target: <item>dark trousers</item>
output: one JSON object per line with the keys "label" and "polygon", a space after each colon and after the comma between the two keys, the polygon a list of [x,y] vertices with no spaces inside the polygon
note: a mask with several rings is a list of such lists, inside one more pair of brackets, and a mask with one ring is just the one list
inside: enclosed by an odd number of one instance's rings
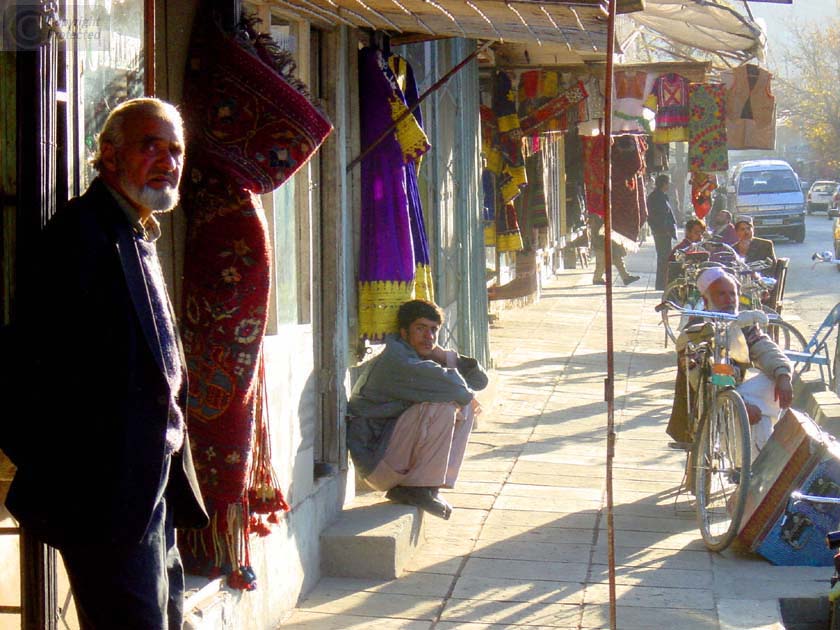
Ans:
{"label": "dark trousers", "polygon": [[654,233],[654,239],[657,256],[656,279],[655,286],[656,290],[665,290],[667,279],[668,259],[670,255],[672,246],[672,238],[670,233]]}
{"label": "dark trousers", "polygon": [[181,630],[183,620],[184,573],[176,542],[171,510],[167,510],[166,500],[162,495],[157,504],[148,530],[143,540],[135,544],[115,544],[103,543],[66,545],[59,549],[67,571],[79,621],[82,630],[136,629],[141,630]]}

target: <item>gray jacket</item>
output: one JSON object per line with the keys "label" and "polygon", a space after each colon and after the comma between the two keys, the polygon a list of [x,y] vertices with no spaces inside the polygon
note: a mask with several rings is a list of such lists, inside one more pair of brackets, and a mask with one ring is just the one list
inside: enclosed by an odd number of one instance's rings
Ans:
{"label": "gray jacket", "polygon": [[461,406],[469,404],[474,397],[474,392],[486,388],[488,381],[486,373],[475,359],[459,355],[456,369],[443,367],[433,360],[422,359],[410,345],[397,336],[387,338],[385,349],[379,355],[368,362],[353,389],[348,405],[348,425],[347,430],[348,448],[355,464],[365,476],[373,470],[384,454],[397,418],[412,405],[423,402],[453,402]]}

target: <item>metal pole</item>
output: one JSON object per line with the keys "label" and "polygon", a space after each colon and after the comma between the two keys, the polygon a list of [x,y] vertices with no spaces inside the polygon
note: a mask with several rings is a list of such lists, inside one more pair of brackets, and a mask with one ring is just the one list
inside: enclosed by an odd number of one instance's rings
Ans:
{"label": "metal pole", "polygon": [[615,32],[616,0],[609,0],[605,93],[604,124],[604,162],[605,166],[604,195],[605,203],[604,226],[604,254],[606,278],[606,326],[607,348],[607,377],[605,381],[605,398],[607,405],[606,505],[607,517],[608,567],[610,614],[610,629],[617,630],[616,611],[616,582],[615,539],[613,505],[613,463],[615,447],[614,414],[614,361],[612,295],[611,214],[611,133],[613,66]]}

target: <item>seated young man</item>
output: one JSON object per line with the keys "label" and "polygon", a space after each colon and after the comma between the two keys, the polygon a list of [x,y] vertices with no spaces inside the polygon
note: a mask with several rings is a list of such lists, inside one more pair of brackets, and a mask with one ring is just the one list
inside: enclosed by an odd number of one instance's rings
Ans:
{"label": "seated young man", "polygon": [[[741,383],[736,387],[746,405],[751,426],[752,456],[753,460],[769,439],[781,410],[789,407],[792,399],[792,387],[791,382],[792,366],[782,350],[757,325],[742,329],[749,352],[750,364],[760,370],[756,374],[744,380],[745,374],[750,365],[739,365]],[[697,285],[706,303],[706,310],[725,313],[737,313],[738,301],[737,281],[721,267],[705,269],[698,277]],[[668,435],[681,444],[690,443],[693,438],[688,431],[688,420],[685,363],[683,356],[687,335],[683,331],[677,341],[678,357],[678,368],[673,407],[667,430]]]}
{"label": "seated young man", "polygon": [[443,312],[435,304],[422,300],[412,300],[402,305],[398,312],[399,335],[389,336],[381,354],[369,361],[353,389],[348,406],[347,445],[354,463],[367,483],[377,490],[387,490],[386,497],[393,501],[417,506],[434,515],[446,519],[451,515],[452,507],[438,495],[438,488],[453,488],[459,472],[477,408],[474,392],[485,388],[488,382],[487,375],[475,359],[463,356],[437,345],[437,336],[443,321]]}
{"label": "seated young man", "polygon": [[752,217],[743,215],[739,218],[735,225],[739,240],[734,247],[747,263],[770,259],[775,263],[776,259],[773,241],[760,238],[754,236],[754,226]]}

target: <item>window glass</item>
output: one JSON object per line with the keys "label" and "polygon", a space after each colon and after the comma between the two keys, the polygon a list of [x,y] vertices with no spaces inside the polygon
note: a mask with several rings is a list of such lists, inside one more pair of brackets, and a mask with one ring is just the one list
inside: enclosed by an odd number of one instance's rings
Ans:
{"label": "window glass", "polygon": [[295,198],[295,177],[292,177],[273,192],[274,218],[274,240],[273,253],[275,264],[275,289],[277,317],[277,324],[298,324],[298,283],[297,274],[298,268],[297,257],[297,224]]}
{"label": "window glass", "polygon": [[122,101],[144,95],[143,55],[144,29],[144,0],[124,0],[117,3],[99,1],[95,2],[75,3],[68,6],[68,12],[74,12],[67,24],[72,27],[67,36],[67,45],[75,51],[77,90],[74,100],[81,110],[77,118],[78,124],[80,190],[85,190],[96,174],[87,161],[95,149],[96,136],[110,111]]}

